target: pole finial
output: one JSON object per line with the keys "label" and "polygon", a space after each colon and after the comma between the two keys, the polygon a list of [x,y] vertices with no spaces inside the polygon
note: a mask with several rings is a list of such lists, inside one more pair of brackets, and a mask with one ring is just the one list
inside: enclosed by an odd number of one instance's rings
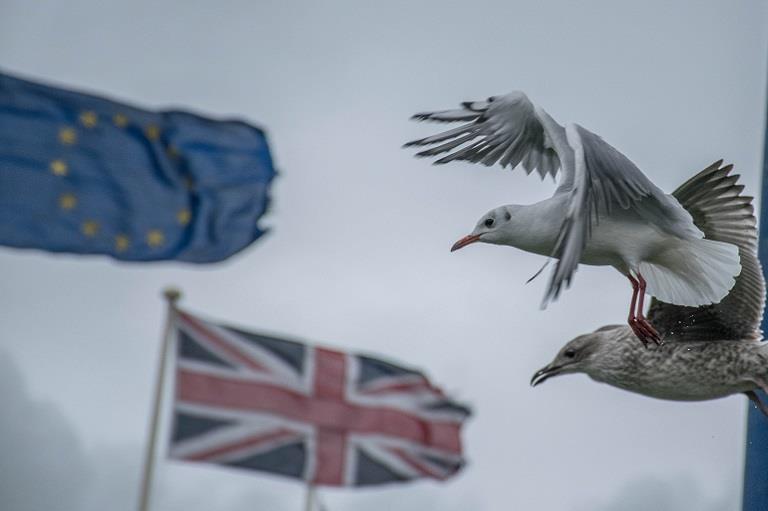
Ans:
{"label": "pole finial", "polygon": [[175,305],[181,297],[182,293],[177,287],[169,286],[163,290],[163,295],[170,305]]}

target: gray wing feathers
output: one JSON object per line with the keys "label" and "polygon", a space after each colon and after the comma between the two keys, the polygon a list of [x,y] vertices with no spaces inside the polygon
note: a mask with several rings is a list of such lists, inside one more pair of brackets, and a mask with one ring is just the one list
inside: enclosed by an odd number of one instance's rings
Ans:
{"label": "gray wing feathers", "polygon": [[666,195],[647,178],[630,160],[595,134],[576,124],[568,124],[565,130],[568,145],[573,149],[573,178],[569,184],[565,178],[555,193],[569,193],[568,208],[552,256],[559,260],[552,273],[542,306],[557,298],[562,288],[569,286],[591,232],[592,223],[601,215],[608,215],[616,208],[627,209],[632,208],[643,219],[676,236],[701,238],[702,234],[695,226],[689,214],[673,199]]}
{"label": "gray wing feathers", "polygon": [[556,259],[557,263],[551,274],[548,286],[542,304],[544,308],[549,301],[556,299],[564,286],[569,287],[583,250],[590,235],[591,223],[591,213],[590,209],[593,203],[591,199],[591,188],[585,184],[588,178],[585,166],[584,147],[578,140],[571,140],[571,125],[566,128],[568,141],[574,152],[572,178],[572,187],[565,218],[561,226],[552,256]]}
{"label": "gray wing feathers", "polygon": [[705,233],[705,238],[734,244],[738,247],[742,269],[731,292],[719,303],[701,307],[688,307],[669,304],[653,299],[647,315],[656,329],[667,339],[680,340],[727,340],[760,339],[762,335],[759,328],[763,313],[765,297],[765,284],[760,263],[756,256],[757,244],[756,221],[751,197],[741,195],[744,186],[737,184],[739,175],[731,175],[732,165],[723,166],[722,159],[702,171],[681,185],[673,194],[692,216],[694,223]]}
{"label": "gray wing feathers", "polygon": [[514,168],[521,164],[528,174],[536,170],[542,178],[548,175],[555,177],[560,166],[559,156],[552,141],[558,137],[547,134],[547,129],[563,129],[553,121],[546,129],[539,120],[534,106],[522,92],[514,92],[504,96],[491,97],[486,101],[468,102],[462,103],[462,109],[415,114],[412,118],[416,120],[444,122],[467,122],[457,128],[407,143],[404,147],[419,146],[432,146],[415,155],[419,157],[432,157],[447,153],[433,163],[442,164],[452,161],[466,161],[490,166],[498,163],[503,167]]}
{"label": "gray wing feathers", "polygon": [[608,214],[617,206],[623,209],[633,208],[643,219],[669,233],[682,238],[701,238],[702,234],[695,226],[689,213],[672,197],[666,194],[650,181],[632,161],[595,134],[578,125],[573,125],[569,139],[578,137],[580,143],[583,148],[585,171],[581,184],[591,190],[588,198],[591,199],[590,213],[595,215],[599,213]]}
{"label": "gray wing feathers", "polygon": [[592,224],[602,214],[609,214],[613,208],[632,209],[644,220],[673,235],[683,238],[701,238],[702,234],[694,224],[692,218],[674,198],[663,193],[627,158],[596,135],[577,125],[561,126],[541,108],[534,106],[523,92],[514,92],[507,95],[492,97],[485,101],[463,103],[459,110],[420,113],[412,117],[417,120],[444,122],[465,121],[460,127],[405,144],[405,146],[427,146],[415,156],[428,157],[442,156],[433,163],[441,164],[456,160],[515,168],[520,164],[528,174],[536,170],[542,178],[555,175],[562,167],[562,177],[555,194],[568,194],[568,206],[552,256],[559,260],[551,276],[543,304],[558,297],[563,287],[569,285],[589,236]]}

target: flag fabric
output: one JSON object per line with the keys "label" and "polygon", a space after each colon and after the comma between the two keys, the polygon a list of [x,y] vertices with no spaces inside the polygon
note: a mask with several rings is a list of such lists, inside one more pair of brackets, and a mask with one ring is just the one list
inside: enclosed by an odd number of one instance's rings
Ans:
{"label": "flag fabric", "polygon": [[35,83],[0,73],[0,245],[60,252],[106,254],[121,260],[144,261],[171,259],[195,263],[219,262],[242,249],[264,234],[258,222],[267,209],[269,187],[275,173],[264,131],[244,122],[214,120],[183,111],[172,110],[151,112],[91,95]]}
{"label": "flag fabric", "polygon": [[366,486],[424,478],[445,479],[456,473],[463,464],[460,429],[469,412],[467,408],[449,399],[420,372],[364,355],[350,354],[215,324],[183,311],[177,311],[173,320],[177,346],[176,387],[170,457],[179,460],[205,462],[284,475],[319,485],[338,486]]}

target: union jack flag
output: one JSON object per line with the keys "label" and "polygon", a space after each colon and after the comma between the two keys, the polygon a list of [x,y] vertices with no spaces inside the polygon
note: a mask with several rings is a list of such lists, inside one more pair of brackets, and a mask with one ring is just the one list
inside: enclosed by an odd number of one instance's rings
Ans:
{"label": "union jack flag", "polygon": [[177,343],[176,395],[170,457],[180,460],[206,462],[280,474],[320,485],[341,486],[372,485],[427,477],[443,480],[456,473],[463,464],[459,428],[470,413],[467,408],[449,399],[420,372],[364,355],[350,354],[215,324],[177,309],[171,318]]}

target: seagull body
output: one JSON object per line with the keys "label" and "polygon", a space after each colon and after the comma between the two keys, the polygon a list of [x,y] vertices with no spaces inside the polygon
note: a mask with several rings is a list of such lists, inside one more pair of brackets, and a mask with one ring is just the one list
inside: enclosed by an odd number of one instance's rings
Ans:
{"label": "seagull body", "polygon": [[[620,210],[608,215],[600,215],[580,255],[579,263],[600,266],[613,266],[625,274],[647,260],[660,259],[659,255],[672,249],[685,250],[685,243],[680,243],[679,238],[669,236],[645,221],[632,210]],[[469,236],[480,235],[479,241],[495,244],[512,246],[525,251],[549,257],[556,247],[561,225],[557,220],[565,218],[568,205],[568,195],[558,194],[552,197],[530,205],[509,205],[490,211],[483,220],[506,216],[508,212],[511,219],[493,233],[487,233],[484,237],[480,232]]]}
{"label": "seagull body", "polygon": [[[568,343],[553,363],[536,373],[532,382],[535,386],[554,375],[582,372],[598,382],[605,383],[624,390],[660,399],[682,401],[698,401],[714,399],[761,389],[768,390],[768,344],[755,340],[727,341],[686,341],[666,342],[657,347],[645,348],[637,343],[630,328],[621,324],[602,328],[592,333],[580,336]],[[570,350],[575,353],[572,358],[564,354]]]}
{"label": "seagull body", "polygon": [[737,248],[730,243],[706,239],[686,209],[672,196],[661,191],[627,158],[595,134],[576,124],[559,125],[541,108],[535,105],[520,91],[503,96],[492,97],[483,102],[463,103],[463,109],[416,114],[414,119],[442,122],[466,122],[457,128],[406,144],[410,146],[432,146],[416,155],[427,158],[448,153],[433,162],[439,164],[460,160],[512,168],[521,165],[528,174],[536,170],[541,177],[561,175],[559,184],[552,198],[530,205],[507,205],[493,209],[481,218],[472,232],[454,244],[452,251],[476,242],[506,245],[557,259],[557,263],[551,275],[543,304],[557,298],[562,288],[569,286],[578,263],[613,266],[630,280],[633,290],[628,322],[644,345],[649,340],[659,341],[658,335],[643,315],[645,292],[672,304],[695,306],[717,303],[727,295],[741,269]]}
{"label": "seagull body", "polygon": [[653,300],[647,317],[665,341],[661,345],[646,349],[635,342],[632,330],[626,326],[614,325],[603,327],[592,333],[579,336],[566,344],[552,362],[534,374],[531,383],[536,386],[556,374],[585,373],[594,380],[629,391],[660,399],[690,401],[715,399],[743,392],[768,416],[768,409],[753,392],[758,389],[768,391],[768,344],[761,342],[762,334],[759,327],[764,307],[765,283],[756,252],[756,224],[750,197],[740,196],[742,188],[724,168],[703,172],[674,192],[709,239],[728,242],[738,247],[743,268],[731,292],[719,303],[697,308],[676,305]]}

